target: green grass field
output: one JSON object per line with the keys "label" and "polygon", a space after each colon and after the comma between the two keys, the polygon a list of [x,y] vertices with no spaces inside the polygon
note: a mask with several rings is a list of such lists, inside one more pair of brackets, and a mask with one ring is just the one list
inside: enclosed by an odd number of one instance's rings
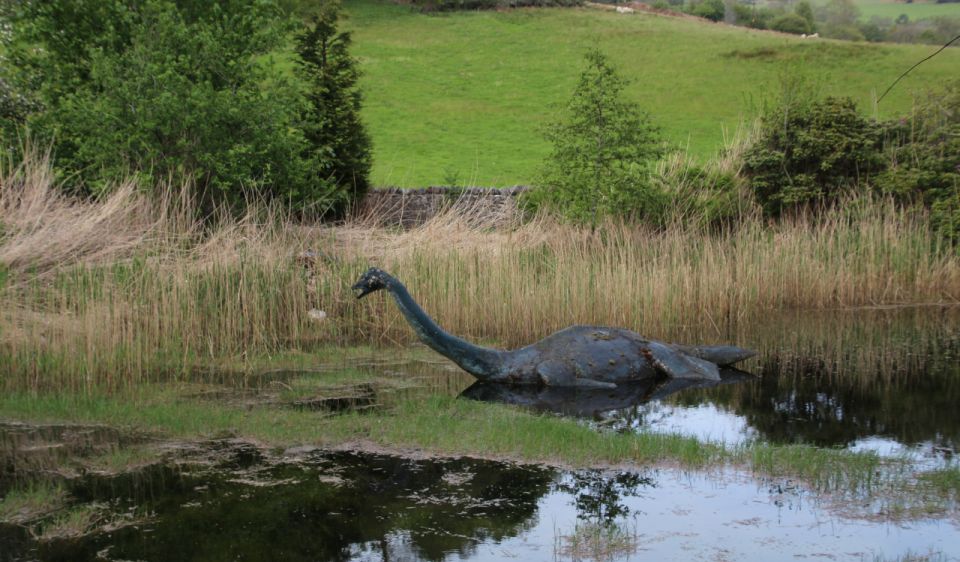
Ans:
{"label": "green grass field", "polygon": [[[881,92],[903,71],[933,51],[930,46],[866,44],[799,38],[682,18],[640,14],[626,16],[594,9],[530,9],[426,15],[380,0],[348,0],[346,27],[354,32],[354,53],[361,61],[366,102],[364,114],[374,141],[373,184],[415,187],[448,182],[498,186],[529,182],[549,149],[537,131],[569,96],[581,69],[583,53],[594,44],[604,50],[632,82],[627,94],[651,114],[671,141],[704,158],[712,154],[743,120],[752,119],[762,101],[775,97],[783,74],[799,74],[821,84],[823,94],[851,95],[872,115],[874,94]],[[916,69],[879,106],[880,117],[893,117],[911,107],[911,91],[941,84],[960,69],[960,50],[950,50]]]}
{"label": "green grass field", "polygon": [[931,0],[923,1],[915,1],[909,4],[902,1],[890,0],[854,0],[861,12],[861,19],[867,21],[874,16],[895,19],[901,14],[905,14],[909,17],[910,21],[914,21],[939,16],[945,16],[960,17],[960,3],[947,3],[939,4]]}

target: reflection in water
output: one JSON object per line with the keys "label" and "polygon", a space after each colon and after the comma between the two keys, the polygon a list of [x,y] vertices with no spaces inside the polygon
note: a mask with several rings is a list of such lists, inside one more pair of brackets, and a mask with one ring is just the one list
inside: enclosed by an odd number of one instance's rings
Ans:
{"label": "reflection in water", "polygon": [[39,557],[45,560],[94,560],[107,549],[109,560],[351,560],[363,553],[385,560],[441,560],[452,553],[470,558],[479,543],[501,541],[525,531],[532,523],[540,498],[549,491],[554,475],[550,469],[501,465],[490,471],[484,462],[465,459],[421,462],[386,456],[337,453],[318,455],[298,464],[266,464],[240,469],[199,473],[165,474],[154,481],[164,489],[146,486],[141,495],[118,495],[109,500],[119,506],[136,505],[154,517],[145,529],[130,527],[78,541],[59,541],[39,545]]}
{"label": "reflection in water", "polygon": [[641,487],[654,487],[655,483],[652,478],[633,472],[621,472],[610,475],[598,470],[587,470],[571,473],[558,481],[555,489],[572,495],[578,518],[603,523],[611,523],[618,519],[623,519],[631,514],[631,510],[623,501],[626,496],[637,496]]}
{"label": "reflection in water", "polygon": [[355,358],[314,371],[275,372],[242,379],[247,387],[268,388],[275,383],[289,384],[294,377],[324,377],[325,373],[345,368],[380,377],[392,377],[403,384],[376,387],[368,400],[388,409],[400,399],[438,394],[504,402],[594,420],[623,431],[648,431],[678,433],[705,440],[737,443],[759,438],[777,443],[804,443],[934,459],[940,464],[953,457],[960,446],[960,416],[955,416],[956,404],[960,402],[960,307],[917,307],[897,309],[781,312],[760,318],[744,319],[729,327],[682,326],[670,333],[649,335],[667,340],[712,343],[737,342],[759,351],[759,356],[741,365],[758,377],[734,385],[684,386],[684,381],[672,381],[675,387],[642,383],[614,391],[587,392],[575,389],[518,389],[482,385],[451,363],[443,360],[399,363],[383,359]]}
{"label": "reflection in water", "polygon": [[942,552],[947,558],[960,554],[960,529],[950,523],[921,521],[902,526],[840,516],[821,507],[804,490],[785,481],[756,482],[736,472],[693,474],[667,470],[637,472],[566,471],[473,459],[413,460],[370,454],[317,452],[278,460],[265,453],[252,455],[249,447],[231,441],[218,450],[219,462],[186,470],[171,466],[139,475],[140,486],[103,482],[94,488],[71,488],[77,502],[97,501],[117,513],[135,509],[151,515],[138,525],[102,531],[79,539],[36,542],[0,527],[0,561],[195,561],[490,560],[556,561],[557,537],[570,533],[582,520],[633,527],[644,558],[663,560],[719,559],[769,560],[772,550],[781,558],[814,557],[829,552],[834,560],[892,559],[907,553]]}
{"label": "reflection in water", "polygon": [[951,460],[960,446],[960,418],[955,413],[960,397],[960,308],[921,307],[908,309],[841,311],[787,314],[740,323],[720,336],[687,328],[671,335],[671,339],[706,342],[737,341],[761,351],[759,357],[744,366],[759,376],[733,385],[618,389],[616,395],[592,394],[561,389],[541,391],[472,387],[463,394],[471,398],[500,401],[580,417],[591,417],[620,430],[676,433],[732,444],[758,438],[777,443],[806,443],[829,447],[843,447],[942,463]]}
{"label": "reflection in water", "polygon": [[599,419],[604,413],[616,410],[626,410],[654,400],[661,400],[672,394],[688,389],[704,388],[753,380],[753,375],[736,369],[726,368],[721,370],[721,381],[673,379],[658,379],[619,384],[615,389],[587,389],[564,387],[515,386],[478,382],[461,392],[462,397],[481,401],[498,402],[523,406],[539,411],[553,412],[571,416]]}

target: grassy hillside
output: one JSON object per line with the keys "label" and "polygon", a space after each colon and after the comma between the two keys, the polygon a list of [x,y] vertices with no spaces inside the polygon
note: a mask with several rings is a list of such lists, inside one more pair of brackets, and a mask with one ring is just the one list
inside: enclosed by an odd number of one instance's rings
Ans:
{"label": "grassy hillside", "polygon": [[947,3],[939,4],[932,0],[924,1],[915,1],[909,4],[902,1],[888,0],[854,0],[861,12],[861,18],[866,21],[873,16],[878,16],[895,19],[901,14],[905,14],[913,21],[938,16],[947,16],[960,17],[960,3]]}
{"label": "grassy hillside", "polygon": [[[670,140],[706,157],[722,145],[724,131],[732,132],[743,119],[753,116],[760,102],[775,93],[782,73],[799,74],[820,82],[824,93],[851,95],[871,112],[874,92],[881,92],[904,70],[931,52],[930,46],[860,44],[799,38],[681,18],[642,14],[624,15],[592,9],[535,9],[426,15],[380,0],[346,0],[347,28],[354,31],[354,52],[362,61],[366,99],[365,116],[374,140],[375,157],[373,179],[376,185],[422,186],[452,180],[484,185],[508,185],[530,181],[548,148],[537,132],[572,91],[586,47],[598,44],[633,82],[627,94],[653,115]],[[960,67],[960,51],[951,49],[917,69],[891,93],[878,110],[881,117],[890,117],[911,107],[911,90],[940,84]]]}

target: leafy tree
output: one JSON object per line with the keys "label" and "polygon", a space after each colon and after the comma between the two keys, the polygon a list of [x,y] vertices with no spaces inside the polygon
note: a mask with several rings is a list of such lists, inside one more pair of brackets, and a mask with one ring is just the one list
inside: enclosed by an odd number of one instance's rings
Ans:
{"label": "leafy tree", "polygon": [[563,117],[545,130],[545,138],[552,143],[552,151],[545,164],[536,188],[529,195],[528,202],[535,207],[547,207],[577,222],[588,222],[595,227],[600,217],[607,214],[643,216],[655,213],[662,197],[649,183],[649,165],[663,153],[658,128],[652,124],[648,116],[621,96],[627,82],[615,72],[604,53],[594,49],[586,54],[586,63]]}
{"label": "leafy tree", "polygon": [[297,50],[299,54],[299,73],[308,86],[307,98],[310,103],[305,115],[305,133],[314,157],[322,164],[316,172],[320,180],[332,182],[338,189],[335,211],[342,211],[345,203],[359,199],[368,190],[371,161],[371,141],[360,119],[360,112],[362,97],[357,85],[359,74],[355,60],[349,55],[350,33],[337,31],[338,12],[336,5],[328,5],[311,17],[309,25],[297,37]]}
{"label": "leafy tree", "polygon": [[[194,179],[206,208],[224,202],[239,206],[245,204],[249,190],[302,208],[345,197],[334,184],[341,163],[350,160],[342,144],[319,145],[315,125],[323,125],[313,97],[309,100],[303,84],[283,72],[267,57],[288,46],[287,39],[299,24],[272,0],[17,0],[9,18],[13,25],[10,57],[23,79],[16,82],[24,99],[37,100],[37,108],[24,117],[34,136],[55,144],[57,171],[77,180],[71,183],[80,192],[97,193],[120,177],[136,174],[147,187],[162,179]],[[346,95],[332,100],[355,111],[359,98]],[[338,108],[326,108],[325,120],[338,119],[345,114]],[[337,67],[332,73],[340,80],[344,71]]]}

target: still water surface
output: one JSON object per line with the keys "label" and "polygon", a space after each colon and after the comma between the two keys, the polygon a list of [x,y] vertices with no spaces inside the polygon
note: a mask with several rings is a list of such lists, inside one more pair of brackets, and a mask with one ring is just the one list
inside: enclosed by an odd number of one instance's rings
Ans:
{"label": "still water surface", "polygon": [[934,520],[895,524],[843,517],[788,480],[759,482],[737,472],[689,473],[666,469],[631,472],[569,471],[469,459],[413,460],[371,454],[312,452],[293,461],[271,462],[256,460],[196,472],[165,470],[131,481],[100,482],[73,489],[80,500],[103,502],[118,512],[134,509],[148,517],[142,523],[77,539],[34,543],[0,534],[8,548],[2,560],[270,561],[345,560],[519,560],[544,561],[594,558],[573,548],[577,529],[593,523],[607,523],[631,544],[596,556],[600,560],[789,560],[793,559],[872,560],[933,553],[948,561],[960,556],[960,528],[955,522]]}
{"label": "still water surface", "polygon": [[922,307],[901,309],[840,311],[786,315],[740,323],[736,329],[706,331],[678,330],[678,334],[657,337],[687,342],[736,343],[759,350],[760,356],[740,366],[754,376],[725,373],[725,383],[704,388],[662,387],[637,390],[624,404],[622,390],[606,402],[597,394],[576,401],[576,396],[531,396],[529,392],[471,388],[464,393],[469,397],[513,403],[592,420],[623,431],[678,433],[703,440],[737,444],[756,439],[777,443],[805,443],[825,447],[875,452],[887,456],[905,456],[931,466],[953,462],[960,440],[960,311],[956,308]]}
{"label": "still water surface", "polygon": [[[847,510],[789,480],[763,480],[729,469],[693,473],[661,468],[619,472],[577,471],[467,459],[415,460],[369,454],[313,451],[267,455],[253,451],[199,467],[158,466],[135,476],[75,481],[70,491],[76,502],[96,504],[113,513],[135,513],[138,523],[72,540],[33,541],[23,529],[0,528],[0,561],[41,560],[526,560],[600,559],[605,560],[890,560],[933,553],[936,560],[960,560],[960,526],[951,516],[898,523],[882,520],[875,508]],[[960,435],[960,311],[933,307],[781,316],[704,331],[680,326],[670,334],[647,335],[680,342],[734,342],[761,352],[739,372],[725,372],[725,384],[697,388],[674,384],[645,385],[611,394],[481,387],[444,360],[397,365],[373,357],[352,365],[417,381],[413,387],[364,396],[364,406],[386,405],[400,396],[460,395],[465,399],[497,400],[577,418],[601,431],[670,432],[734,444],[756,439],[780,443],[802,443],[913,458],[921,469],[954,465]],[[620,538],[601,553],[582,550],[584,529],[605,523]],[[298,374],[273,373],[264,382]]]}

